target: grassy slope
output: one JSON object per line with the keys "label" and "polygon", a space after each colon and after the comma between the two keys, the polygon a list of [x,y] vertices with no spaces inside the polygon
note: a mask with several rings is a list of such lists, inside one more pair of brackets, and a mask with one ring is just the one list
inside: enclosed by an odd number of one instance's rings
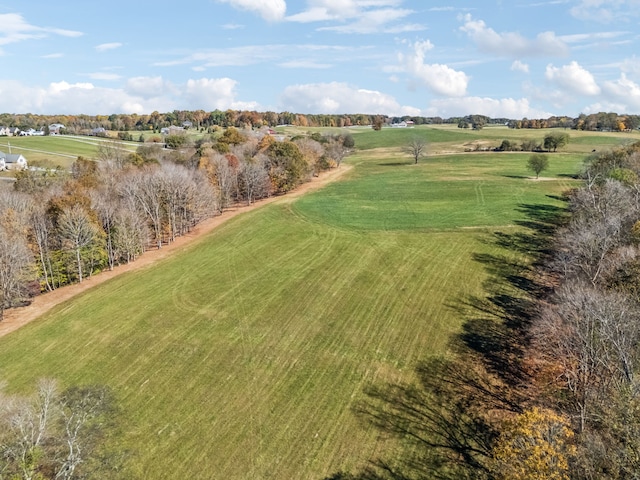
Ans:
{"label": "grassy slope", "polygon": [[[368,382],[408,378],[415,362],[426,355],[445,352],[448,336],[458,328],[462,320],[452,307],[467,296],[481,294],[485,272],[472,258],[473,253],[491,252],[496,248],[486,241],[493,230],[507,228],[523,216],[517,205],[558,202],[544,195],[559,193],[579,164],[580,156],[569,154],[552,156],[551,181],[531,181],[524,167],[526,156],[511,153],[432,157],[415,167],[390,150],[375,150],[351,158],[357,169],[344,181],[293,202],[283,201],[233,220],[190,249],[145,271],[124,275],[64,305],[42,319],[0,340],[0,375],[14,391],[29,388],[41,376],[57,377],[65,383],[106,383],[115,388],[128,418],[121,446],[136,449],[132,475],[139,478],[319,478],[336,470],[357,468],[385,447],[374,431],[356,421],[350,409]],[[362,145],[380,140],[366,132],[360,137]],[[463,227],[488,225],[489,229],[468,229]]]}

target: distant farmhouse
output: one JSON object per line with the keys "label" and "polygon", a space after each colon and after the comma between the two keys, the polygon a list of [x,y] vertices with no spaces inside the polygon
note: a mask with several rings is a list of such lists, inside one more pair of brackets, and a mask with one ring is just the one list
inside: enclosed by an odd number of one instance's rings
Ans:
{"label": "distant farmhouse", "polygon": [[0,126],[0,136],[11,136],[18,135],[20,131],[17,127],[12,127]]}
{"label": "distant farmhouse", "polygon": [[44,135],[44,131],[43,129],[39,130],[36,130],[32,128],[27,129],[29,130],[24,130],[20,131],[19,135],[22,136],[40,136]]}
{"label": "distant farmhouse", "polygon": [[162,128],[160,133],[164,135],[177,135],[184,134],[186,130],[182,127],[175,126],[171,125],[173,126]]}
{"label": "distant farmhouse", "polygon": [[54,124],[49,125],[49,134],[52,135],[59,135],[61,132],[61,130],[67,128],[62,124],[58,123],[54,123]]}
{"label": "distant farmhouse", "polygon": [[20,154],[8,154],[0,150],[0,170],[23,170],[28,167],[26,158]]}

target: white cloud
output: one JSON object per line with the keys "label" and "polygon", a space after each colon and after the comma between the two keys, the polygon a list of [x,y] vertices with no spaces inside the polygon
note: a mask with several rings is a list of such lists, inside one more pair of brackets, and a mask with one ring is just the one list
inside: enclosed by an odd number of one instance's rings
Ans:
{"label": "white cloud", "polygon": [[319,22],[340,22],[340,25],[321,27],[318,31],[333,31],[341,33],[354,33],[358,34],[379,33],[399,33],[422,30],[426,29],[423,25],[412,23],[403,23],[399,21],[415,12],[413,10],[398,8],[402,1],[394,0],[310,0],[308,9],[296,14],[285,17],[288,21],[304,23]]}
{"label": "white cloud", "polygon": [[529,65],[518,60],[517,60],[512,63],[511,68],[512,71],[519,71],[525,73],[529,73]]}
{"label": "white cloud", "polygon": [[[238,108],[235,99],[236,94],[235,90],[237,82],[229,78],[220,78],[214,79],[202,78],[195,80],[188,80],[185,88],[184,97],[187,103],[191,108],[196,109],[213,110],[217,109],[224,110],[230,108]],[[252,105],[255,109],[255,104],[251,103],[245,105]]]}
{"label": "white cloud", "polygon": [[[0,95],[10,111],[37,111],[46,114],[55,114],[61,112],[72,114],[97,114],[107,112],[130,113],[145,113],[145,109],[138,99],[131,97],[121,90],[96,87],[90,83],[79,83],[71,84],[64,81],[52,83],[46,87],[30,87],[11,81],[0,81]],[[17,87],[23,95],[6,95]],[[162,107],[172,109],[174,105],[165,103]]]}
{"label": "white cloud", "polygon": [[98,52],[102,52],[119,48],[123,46],[123,44],[118,42],[114,42],[110,43],[104,43],[96,46],[95,48]]}
{"label": "white cloud", "polygon": [[570,64],[559,67],[555,67],[551,64],[547,66],[545,73],[545,78],[565,91],[580,95],[587,95],[591,96],[599,94],[601,90],[591,73],[578,64],[576,61],[572,61]]}
{"label": "white cloud", "polygon": [[59,58],[61,58],[65,55],[62,53],[54,53],[50,54],[44,55],[40,58],[50,59]]}
{"label": "white cloud", "polygon": [[32,39],[38,39],[45,38],[51,34],[69,37],[74,37],[81,36],[82,32],[50,27],[41,27],[29,24],[25,20],[20,14],[9,13],[11,14],[0,14],[0,45],[4,45]]}
{"label": "white cloud", "polygon": [[[98,87],[90,83],[70,83],[65,81],[55,82],[43,87],[31,87],[15,81],[0,80],[0,98],[3,98],[3,107],[10,111],[23,112],[36,111],[45,114],[87,114],[92,115],[110,113],[149,113],[155,110],[162,111],[171,111],[177,108],[191,110],[202,109],[209,110],[218,109],[261,110],[260,104],[252,101],[237,101],[236,96],[236,81],[228,78],[212,79],[202,78],[188,80],[185,84],[175,85],[161,77],[138,77],[129,79],[124,88],[110,88]],[[10,92],[20,91],[22,95],[15,95]]]}
{"label": "white cloud", "polygon": [[280,99],[281,109],[290,111],[312,113],[338,114],[347,112],[356,113],[399,115],[419,115],[419,109],[399,105],[392,96],[376,91],[361,89],[341,82],[332,82],[330,83],[323,83],[296,85],[290,86],[285,89]]}
{"label": "white cloud", "polygon": [[279,67],[286,68],[314,69],[324,69],[332,67],[332,65],[324,63],[318,63],[311,60],[294,60],[290,61],[284,62],[278,64]]}
{"label": "white cloud", "polygon": [[640,110],[640,85],[631,80],[623,73],[618,80],[604,82],[602,89],[605,98],[622,106],[616,110],[606,110],[609,111],[616,111],[620,113],[634,113]]}
{"label": "white cloud", "polygon": [[235,8],[246,10],[259,14],[264,20],[271,21],[278,21],[284,18],[286,11],[286,5],[285,0],[217,0],[220,2],[229,4]]}
{"label": "white cloud", "polygon": [[87,76],[94,80],[112,81],[122,79],[121,75],[105,72],[96,72],[92,73],[89,73]]}
{"label": "white cloud", "polygon": [[564,42],[552,32],[541,32],[534,40],[530,40],[515,32],[499,33],[487,26],[483,20],[474,20],[469,13],[462,17],[464,21],[464,25],[459,29],[464,32],[476,43],[479,50],[484,52],[502,56],[513,57],[538,56],[543,55],[560,56],[568,54],[568,48],[565,42]]}
{"label": "white cloud", "polygon": [[145,99],[157,98],[174,92],[174,87],[170,82],[166,81],[160,76],[156,76],[154,77],[134,77],[127,80],[125,88],[125,93]]}
{"label": "white cloud", "polygon": [[463,115],[476,114],[485,115],[494,118],[522,118],[526,117],[531,118],[548,118],[552,113],[533,108],[527,98],[515,99],[510,98],[498,99],[482,97],[459,97],[461,98],[438,99],[431,101],[427,109],[425,114],[429,116],[440,116],[444,118]]}
{"label": "white cloud", "polygon": [[401,53],[399,57],[401,68],[418,80],[434,93],[444,96],[462,96],[466,94],[466,90],[470,79],[464,72],[455,70],[446,65],[438,64],[429,64],[425,63],[426,52],[434,48],[432,43],[429,40],[416,42],[412,45],[413,51],[406,55]]}
{"label": "white cloud", "polygon": [[625,22],[639,15],[640,0],[580,0],[577,5],[570,9],[571,15],[581,20],[596,21],[604,23],[621,22]]}

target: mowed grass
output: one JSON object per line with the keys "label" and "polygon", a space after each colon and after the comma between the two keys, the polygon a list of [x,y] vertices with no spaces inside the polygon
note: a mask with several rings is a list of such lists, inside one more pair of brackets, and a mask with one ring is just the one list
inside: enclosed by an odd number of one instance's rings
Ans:
{"label": "mowed grass", "polygon": [[459,308],[471,296],[483,296],[484,266],[473,260],[475,255],[509,255],[491,242],[493,231],[517,232],[523,205],[562,205],[557,196],[570,185],[583,157],[572,153],[552,155],[548,179],[535,181],[525,169],[526,154],[480,154],[431,156],[416,166],[395,148],[381,148],[359,153],[348,160],[355,167],[343,180],[294,201],[285,199],[230,221],[195,245],[150,268],[121,276],[70,301],[38,320],[0,340],[0,378],[7,381],[9,391],[29,391],[38,377],[57,377],[64,385],[98,383],[112,386],[122,408],[123,434],[112,441],[132,454],[125,478],[256,479],[321,478],[339,470],[355,470],[392,447],[374,429],[358,420],[352,410],[367,384],[410,379],[416,362],[430,355],[446,354],[448,341],[465,320]]}
{"label": "mowed grass", "polygon": [[[95,159],[98,155],[99,146],[105,142],[115,141],[97,137],[60,135],[58,136],[36,136],[0,137],[0,150],[7,152],[10,148],[12,153],[21,153],[30,164],[46,164],[50,166],[58,166],[68,169],[79,156],[89,159]],[[140,144],[132,142],[119,142],[117,145],[133,153]]]}
{"label": "mowed grass", "polygon": [[0,341],[0,377],[7,380],[12,389],[28,389],[38,377],[55,377],[67,384],[104,383],[113,387],[128,418],[124,437],[118,441],[124,448],[136,450],[132,475],[139,478],[179,478],[320,478],[335,470],[361,466],[381,448],[375,432],[357,422],[350,409],[368,382],[408,378],[417,359],[445,351],[449,334],[457,329],[461,321],[447,304],[478,293],[484,274],[471,260],[473,252],[487,249],[475,236],[444,232],[425,235],[407,231],[374,235],[340,230],[299,219],[286,204],[271,206],[232,222],[193,249],[144,272],[123,276],[73,301]]}

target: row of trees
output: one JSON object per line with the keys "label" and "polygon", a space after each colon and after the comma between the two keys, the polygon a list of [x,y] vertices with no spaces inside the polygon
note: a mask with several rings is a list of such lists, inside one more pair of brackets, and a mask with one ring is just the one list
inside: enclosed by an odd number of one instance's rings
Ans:
{"label": "row of trees", "polygon": [[[640,470],[640,385],[637,375],[640,365],[640,142],[589,158],[583,174],[584,186],[567,194],[568,209],[536,205],[522,205],[529,218],[521,224],[527,230],[513,234],[495,233],[496,245],[513,251],[505,255],[483,254],[476,257],[494,276],[486,298],[473,298],[461,302],[460,311],[472,312],[450,347],[454,355],[426,360],[416,368],[416,383],[371,386],[367,391],[368,398],[356,410],[383,431],[403,438],[403,453],[395,458],[378,460],[358,474],[337,472],[331,480],[420,478],[529,479],[636,479]],[[522,262],[522,253],[536,258],[533,264]]]}
{"label": "row of trees", "polygon": [[0,187],[0,317],[5,308],[18,305],[42,290],[49,291],[70,283],[79,282],[99,271],[133,261],[149,248],[160,248],[187,233],[200,221],[217,214],[230,205],[241,202],[249,204],[260,198],[286,193],[325,169],[338,166],[353,144],[351,137],[334,136],[278,141],[270,136],[243,136],[237,129],[229,128],[220,137],[203,139],[198,145],[178,150],[168,150],[159,145],[141,145],[133,155],[121,149],[117,142],[102,144],[97,161],[78,158],[70,171],[39,169],[17,172],[14,188]]}
{"label": "row of trees", "polygon": [[541,141],[534,139],[526,139],[519,142],[512,140],[505,139],[501,143],[494,151],[520,151],[543,152],[541,151],[555,152],[569,143],[570,137],[568,133],[564,132],[550,132],[544,136],[543,140]]}
{"label": "row of trees", "polygon": [[417,125],[428,124],[456,124],[461,128],[481,129],[486,125],[508,125],[512,128],[565,128],[594,131],[624,131],[637,129],[640,125],[640,116],[634,115],[601,112],[587,115],[581,113],[578,117],[554,116],[544,119],[521,119],[493,118],[483,115],[473,115],[445,118],[439,117],[405,116],[398,117],[375,114],[343,114],[339,115],[294,113],[288,112],[265,112],[232,110],[207,112],[203,110],[188,111],[183,110],[162,113],[155,111],[149,114],[73,115],[56,115],[12,114],[6,113],[0,114],[0,125],[19,127],[24,130],[31,128],[38,129],[54,123],[62,123],[66,128],[62,133],[87,133],[97,128],[121,132],[142,131],[154,131],[159,132],[161,128],[173,125],[209,131],[215,127],[259,128],[264,126],[291,125],[303,127],[345,127],[370,125],[379,127],[403,121],[410,121]]}

